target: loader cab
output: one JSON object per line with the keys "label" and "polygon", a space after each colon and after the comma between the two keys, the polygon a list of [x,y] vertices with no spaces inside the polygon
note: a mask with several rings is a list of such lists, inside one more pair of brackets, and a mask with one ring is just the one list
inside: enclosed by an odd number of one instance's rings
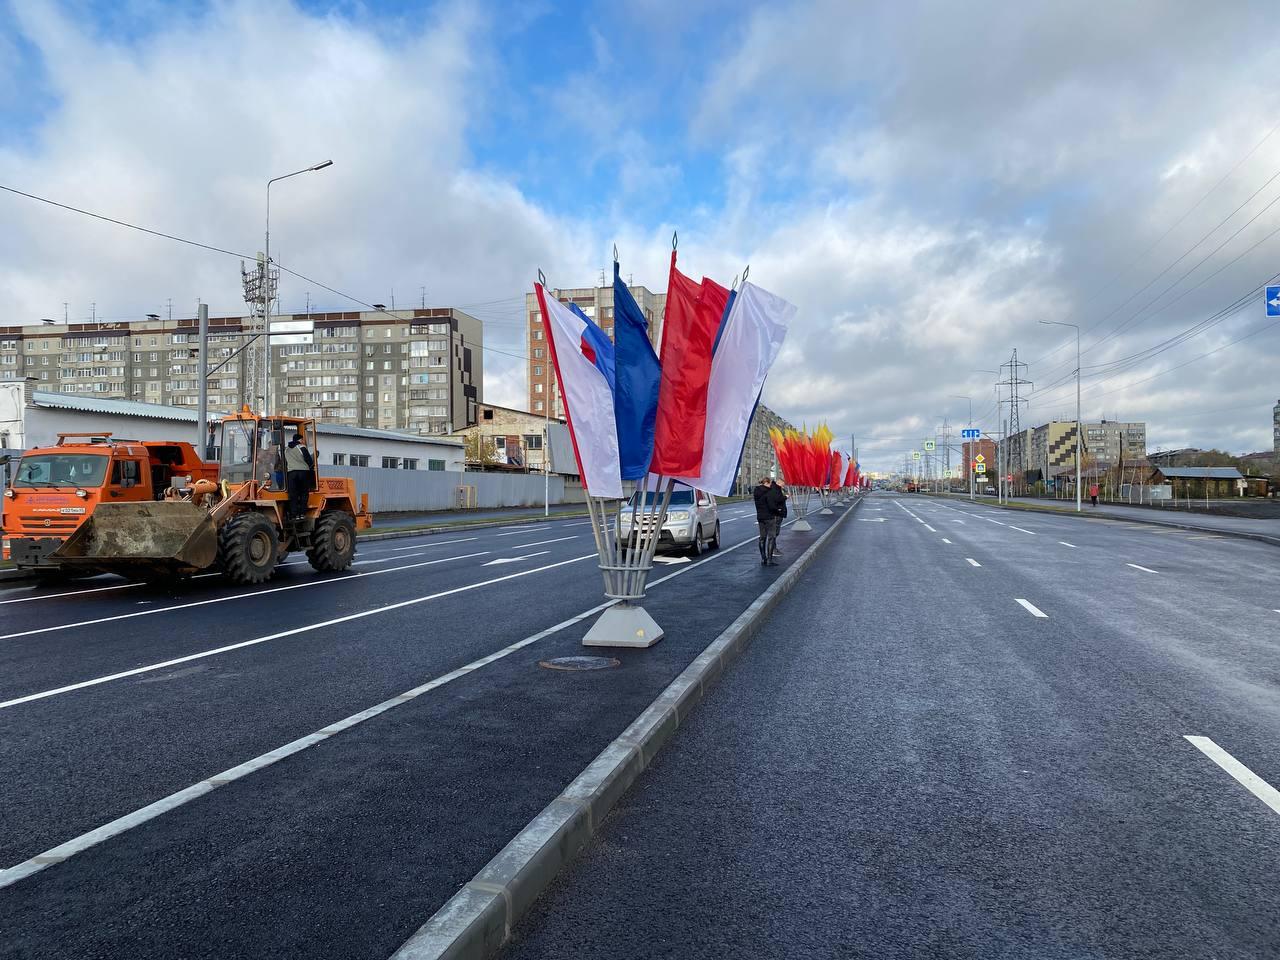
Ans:
{"label": "loader cab", "polygon": [[252,479],[264,485],[267,491],[284,492],[284,450],[295,433],[301,433],[314,458],[316,457],[316,432],[314,420],[284,417],[256,417],[249,413],[237,417],[224,419],[220,427],[221,462],[220,475],[231,485],[240,485]]}

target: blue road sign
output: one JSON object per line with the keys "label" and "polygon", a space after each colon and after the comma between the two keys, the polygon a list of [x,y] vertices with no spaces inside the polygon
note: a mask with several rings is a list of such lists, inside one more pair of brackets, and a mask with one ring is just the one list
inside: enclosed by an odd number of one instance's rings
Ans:
{"label": "blue road sign", "polygon": [[1265,291],[1266,317],[1280,317],[1280,285],[1276,286],[1266,286]]}
{"label": "blue road sign", "polygon": [[979,439],[981,431],[977,428],[966,428],[961,430],[962,439],[968,440]]}

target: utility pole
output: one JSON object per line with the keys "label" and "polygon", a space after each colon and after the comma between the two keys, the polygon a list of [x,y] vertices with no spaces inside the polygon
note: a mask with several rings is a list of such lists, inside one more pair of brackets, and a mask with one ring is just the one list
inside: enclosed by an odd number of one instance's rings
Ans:
{"label": "utility pole", "polygon": [[[1025,459],[1022,449],[1022,439],[1020,421],[1020,406],[1029,402],[1025,397],[1020,397],[1020,388],[1033,386],[1032,381],[1023,378],[1022,374],[1027,368],[1027,364],[1018,361],[1016,347],[1012,353],[1011,360],[1001,365],[1002,374],[1008,367],[1008,377],[1001,382],[1008,390],[1008,401],[1010,405],[1010,411],[1005,433],[1006,441],[1005,464],[1010,474],[1015,473],[1015,463],[1017,470],[1022,470]],[[1016,444],[1017,452],[1012,449]],[[1002,470],[1002,478],[1006,474]]]}
{"label": "utility pole", "polygon": [[198,353],[198,395],[196,447],[202,459],[208,454],[206,437],[208,414],[208,366],[207,362],[208,340],[208,305],[202,302],[198,305],[198,328],[199,332]]}

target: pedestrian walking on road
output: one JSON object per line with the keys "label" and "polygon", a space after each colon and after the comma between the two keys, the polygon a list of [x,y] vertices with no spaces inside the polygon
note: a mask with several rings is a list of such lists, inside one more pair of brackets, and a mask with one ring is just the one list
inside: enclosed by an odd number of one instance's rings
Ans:
{"label": "pedestrian walking on road", "polygon": [[289,514],[293,519],[306,514],[308,497],[314,476],[314,461],[301,433],[295,433],[285,452]]}
{"label": "pedestrian walking on road", "polygon": [[753,491],[753,497],[756,507],[759,530],[759,549],[761,557],[761,565],[775,565],[776,539],[782,516],[786,508],[785,496],[770,477],[764,477]]}
{"label": "pedestrian walking on road", "polygon": [[1091,501],[1091,505],[1095,508],[1098,504],[1099,487],[1096,483],[1089,487],[1089,494]]}

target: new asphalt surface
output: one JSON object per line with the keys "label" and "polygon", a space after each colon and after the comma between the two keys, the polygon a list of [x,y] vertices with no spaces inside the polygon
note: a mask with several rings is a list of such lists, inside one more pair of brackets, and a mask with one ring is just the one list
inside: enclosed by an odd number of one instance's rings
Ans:
{"label": "new asphalt surface", "polygon": [[[163,589],[104,577],[57,587],[25,583],[0,590],[0,957],[387,957],[393,952],[645,708],[660,691],[785,569],[759,566],[752,508],[731,503],[722,510],[723,547],[697,560],[673,556],[655,568],[646,607],[668,634],[652,649],[613,651],[619,666],[590,673],[543,669],[540,660],[586,653],[580,642],[603,599],[590,528],[582,518],[364,544],[350,574],[321,576],[296,559],[266,586],[239,589],[212,575]],[[816,517],[813,532],[784,534],[785,562],[793,561],[831,522]]]}
{"label": "new asphalt surface", "polygon": [[1005,958],[1263,958],[1280,956],[1280,793],[1280,702],[1280,552],[1267,544],[1118,521],[1017,513],[926,498],[874,495],[834,535],[821,558],[610,816],[596,840],[517,927],[503,958]]}

